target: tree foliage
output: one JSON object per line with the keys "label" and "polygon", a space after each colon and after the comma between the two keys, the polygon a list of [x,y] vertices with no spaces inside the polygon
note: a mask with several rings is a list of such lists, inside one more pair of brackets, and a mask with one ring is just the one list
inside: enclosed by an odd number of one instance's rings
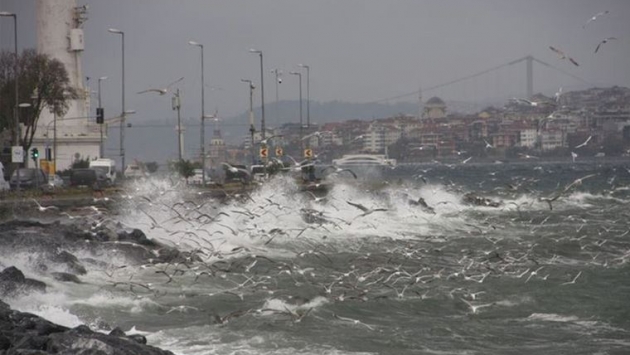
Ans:
{"label": "tree foliage", "polygon": [[[19,110],[19,117],[24,126],[20,136],[20,143],[26,151],[30,148],[41,112],[46,109],[58,116],[63,116],[69,108],[69,101],[78,98],[78,94],[70,85],[68,74],[64,66],[60,61],[45,54],[38,53],[33,49],[27,49],[22,52],[18,59],[18,103],[30,103],[31,107]],[[15,95],[14,91],[15,79],[15,56],[13,52],[3,50],[0,54],[0,130],[8,129],[12,131],[15,129],[13,114],[15,106]]]}
{"label": "tree foliage", "polygon": [[186,179],[194,175],[194,169],[197,167],[196,164],[188,160],[180,160],[176,162],[175,161],[175,166],[176,170],[180,175]]}

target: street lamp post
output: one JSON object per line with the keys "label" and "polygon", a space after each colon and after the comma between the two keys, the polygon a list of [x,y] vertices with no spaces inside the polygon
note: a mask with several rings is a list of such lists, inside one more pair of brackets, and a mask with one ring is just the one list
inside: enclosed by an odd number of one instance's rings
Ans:
{"label": "street lamp post", "polygon": [[122,162],[122,176],[124,179],[125,163],[124,135],[125,129],[125,67],[125,47],[124,32],[117,29],[111,28],[107,31],[114,34],[121,34],[122,52],[122,108],[121,112],[120,133],[120,154]]}
{"label": "street lamp post", "polygon": [[205,95],[204,72],[204,56],[203,45],[194,41],[189,41],[190,45],[199,47],[201,54],[201,134],[200,140],[202,171],[202,186],[206,186],[205,156],[205,126],[204,122],[205,114]]}
{"label": "street lamp post", "polygon": [[260,66],[261,84],[260,82],[261,90],[261,132],[262,140],[264,140],[266,136],[265,121],[265,117],[264,94],[264,87],[263,64],[263,54],[262,50],[250,49],[250,53],[258,53],[260,58]]}
{"label": "street lamp post", "polygon": [[300,110],[300,135],[301,149],[303,150],[303,126],[302,105],[302,78],[301,73],[297,72],[290,72],[291,75],[297,75],[299,78],[299,90]]}
{"label": "street lamp post", "polygon": [[306,126],[309,134],[310,134],[310,66],[308,65],[303,64],[299,64],[300,67],[306,68],[307,72],[307,122]]}
{"label": "street lamp post", "polygon": [[[18,48],[17,21],[17,15],[14,13],[4,12],[0,12],[0,17],[13,17],[14,27],[14,54],[15,58],[14,69],[14,74],[15,78],[14,89],[15,101],[13,111],[14,119],[13,136],[12,138],[14,147],[20,145],[19,116],[18,108],[19,102],[18,104],[19,99],[18,95],[19,91],[18,80],[19,65],[18,60]],[[19,170],[23,162],[23,158],[22,161],[17,163],[17,179],[18,183],[17,187],[19,191],[20,176],[19,175]]]}
{"label": "street lamp post", "polygon": [[180,163],[183,158],[183,154],[182,133],[183,131],[181,125],[181,106],[180,93],[180,89],[178,88],[172,99],[172,109],[177,111],[177,117],[178,147],[178,156]]}
{"label": "street lamp post", "polygon": [[254,144],[254,140],[255,128],[254,124],[253,101],[253,92],[255,87],[251,80],[241,79],[241,81],[249,84],[249,116],[250,130],[251,140],[250,145],[251,143],[252,165],[254,162],[255,157]]}
{"label": "street lamp post", "polygon": [[18,108],[19,102],[18,94],[19,90],[18,81],[18,75],[19,67],[18,58],[17,25],[17,15],[14,13],[4,12],[0,12],[0,17],[13,17],[14,27],[14,54],[15,58],[14,67],[14,74],[15,78],[14,89],[15,100],[14,107],[14,118],[13,141],[13,145],[15,146],[19,145],[19,127]]}
{"label": "street lamp post", "polygon": [[276,68],[271,70],[271,73],[274,73],[275,77],[275,93],[276,115],[276,119],[279,120],[280,118],[279,97],[279,86],[282,82],[282,77],[281,79],[282,71],[282,70]]}
{"label": "street lamp post", "polygon": [[[101,81],[106,80],[108,76],[103,76],[98,78],[98,107],[101,111],[102,110],[101,91]],[[100,123],[100,158],[104,158],[104,153],[103,134],[103,127],[104,123]],[[56,128],[55,131],[56,133]]]}

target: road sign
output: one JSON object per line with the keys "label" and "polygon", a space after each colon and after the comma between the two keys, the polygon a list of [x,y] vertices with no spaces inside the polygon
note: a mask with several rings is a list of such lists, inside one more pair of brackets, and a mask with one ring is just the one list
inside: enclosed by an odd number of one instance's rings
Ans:
{"label": "road sign", "polygon": [[12,146],[11,153],[12,151],[12,162],[15,163],[23,163],[24,161],[24,150],[22,146]]}
{"label": "road sign", "polygon": [[261,158],[267,158],[268,156],[268,148],[260,148],[259,154]]}
{"label": "road sign", "polygon": [[283,156],[283,149],[280,147],[276,147],[275,152],[276,156],[280,157]]}
{"label": "road sign", "polygon": [[311,158],[313,157],[313,153],[312,149],[308,148],[310,149],[305,149],[304,152],[304,157],[307,158]]}

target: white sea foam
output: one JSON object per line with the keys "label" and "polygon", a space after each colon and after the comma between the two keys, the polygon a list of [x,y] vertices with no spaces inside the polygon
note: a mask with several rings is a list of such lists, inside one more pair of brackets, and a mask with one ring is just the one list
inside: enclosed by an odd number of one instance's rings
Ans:
{"label": "white sea foam", "polygon": [[258,355],[262,354],[285,355],[367,355],[374,354],[367,352],[345,351],[336,349],[331,346],[325,346],[305,345],[300,342],[299,348],[290,344],[291,340],[282,333],[267,332],[262,335],[238,335],[226,327],[214,326],[191,327],[158,331],[147,336],[147,340],[150,345],[169,350],[179,355],[210,355],[214,354],[229,355]]}

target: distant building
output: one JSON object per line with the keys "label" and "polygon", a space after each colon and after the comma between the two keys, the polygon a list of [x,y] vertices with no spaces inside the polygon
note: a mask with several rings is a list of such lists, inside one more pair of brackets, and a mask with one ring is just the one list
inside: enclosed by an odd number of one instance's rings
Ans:
{"label": "distant building", "polygon": [[445,102],[441,99],[437,97],[432,97],[426,102],[424,106],[423,119],[440,119],[446,117],[446,106]]}

